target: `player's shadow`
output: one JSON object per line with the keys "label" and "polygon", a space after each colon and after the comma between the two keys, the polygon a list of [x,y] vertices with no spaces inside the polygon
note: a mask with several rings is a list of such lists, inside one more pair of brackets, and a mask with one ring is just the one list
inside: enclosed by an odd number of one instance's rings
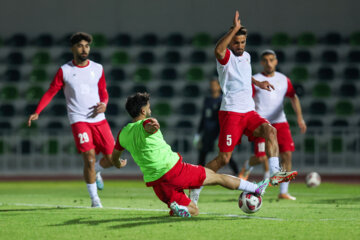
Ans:
{"label": "player's shadow", "polygon": [[0,212],[21,212],[36,211],[40,211],[57,210],[67,210],[64,208],[32,208],[30,209],[1,209]]}
{"label": "player's shadow", "polygon": [[330,199],[326,199],[316,200],[312,201],[312,203],[319,204],[346,204],[359,203],[360,201],[360,197],[353,197],[349,198],[344,198]]}
{"label": "player's shadow", "polygon": [[130,228],[138,227],[146,225],[164,224],[186,221],[196,222],[201,221],[213,221],[219,220],[223,221],[224,220],[235,220],[235,218],[230,218],[226,219],[217,217],[206,217],[184,218],[165,216],[159,216],[155,217],[142,217],[120,218],[112,219],[94,220],[86,218],[78,218],[70,220],[60,224],[48,225],[50,226],[54,226],[56,227],[82,224],[87,225],[97,225],[107,223],[121,223],[108,227],[109,229]]}

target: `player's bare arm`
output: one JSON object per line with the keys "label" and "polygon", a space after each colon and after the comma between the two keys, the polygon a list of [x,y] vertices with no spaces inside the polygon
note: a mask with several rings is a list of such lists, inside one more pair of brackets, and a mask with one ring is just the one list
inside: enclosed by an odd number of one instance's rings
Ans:
{"label": "player's bare arm", "polygon": [[239,17],[239,13],[240,12],[236,11],[233,22],[233,25],[227,33],[220,39],[216,45],[215,50],[215,55],[217,59],[224,59],[226,52],[226,50],[231,41],[235,35],[240,29],[241,27],[241,23]]}
{"label": "player's bare arm", "polygon": [[35,114],[31,114],[29,117],[28,122],[28,127],[31,127],[31,121],[36,120],[40,117],[39,116],[37,113],[33,113]]}
{"label": "player's bare arm", "polygon": [[121,155],[123,151],[119,151],[115,149],[114,148],[112,155],[112,163],[115,167],[120,168],[121,168],[125,167],[127,163],[127,159],[121,159]]}
{"label": "player's bare arm", "polygon": [[269,91],[271,91],[271,89],[275,90],[274,86],[267,81],[258,81],[252,77],[252,83],[262,89]]}
{"label": "player's bare arm", "polygon": [[160,130],[160,125],[158,121],[154,118],[150,118],[146,121],[148,121],[145,125],[144,127],[145,131],[152,134],[156,132],[159,128]]}
{"label": "player's bare arm", "polygon": [[295,113],[296,113],[298,125],[300,129],[301,133],[305,134],[304,133],[306,132],[307,128],[306,124],[303,118],[301,105],[298,96],[295,94],[293,98],[290,98],[291,102],[293,108]]}

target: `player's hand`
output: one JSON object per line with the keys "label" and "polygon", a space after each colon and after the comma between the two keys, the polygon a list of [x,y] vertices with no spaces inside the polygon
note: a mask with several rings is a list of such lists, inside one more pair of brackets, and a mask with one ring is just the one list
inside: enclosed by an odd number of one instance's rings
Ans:
{"label": "player's hand", "polygon": [[258,82],[258,85],[256,86],[260,87],[260,88],[268,91],[275,90],[274,86],[267,81],[261,81],[263,82]]}
{"label": "player's hand", "polygon": [[104,104],[106,103],[100,102],[98,103],[94,106],[93,106],[88,109],[92,110],[88,115],[88,117],[93,118],[94,118],[100,113],[104,113],[106,110],[106,106],[108,105]]}
{"label": "player's hand", "polygon": [[28,120],[28,127],[31,127],[31,121],[36,120],[38,119],[39,115],[36,113],[35,113],[31,115],[30,116]]}
{"label": "player's hand", "polygon": [[304,134],[306,132],[307,128],[307,126],[304,120],[303,119],[299,119],[298,122],[299,127],[302,134]]}
{"label": "player's hand", "polygon": [[239,13],[240,12],[236,11],[233,22],[233,27],[238,30],[241,28],[241,22],[239,18]]}
{"label": "player's hand", "polygon": [[120,169],[121,168],[125,167],[127,164],[127,159],[123,159],[119,158],[118,161],[116,161],[113,163],[115,167]]}
{"label": "player's hand", "polygon": [[150,118],[146,121],[150,121],[144,126],[146,127],[144,127],[146,132],[151,133],[155,133],[159,128],[160,130],[160,125],[158,121],[154,118]]}

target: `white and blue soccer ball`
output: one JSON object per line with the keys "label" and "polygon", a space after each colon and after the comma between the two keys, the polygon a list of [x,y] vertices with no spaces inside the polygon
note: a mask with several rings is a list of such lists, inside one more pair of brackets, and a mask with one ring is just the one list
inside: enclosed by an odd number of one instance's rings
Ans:
{"label": "white and blue soccer ball", "polygon": [[307,186],[310,187],[318,187],[321,183],[321,179],[320,175],[316,172],[311,172],[307,174],[305,180]]}
{"label": "white and blue soccer ball", "polygon": [[262,198],[261,196],[257,196],[252,193],[246,192],[242,192],[239,197],[238,204],[240,209],[244,212],[250,214],[252,214],[260,210],[260,209],[262,205]]}

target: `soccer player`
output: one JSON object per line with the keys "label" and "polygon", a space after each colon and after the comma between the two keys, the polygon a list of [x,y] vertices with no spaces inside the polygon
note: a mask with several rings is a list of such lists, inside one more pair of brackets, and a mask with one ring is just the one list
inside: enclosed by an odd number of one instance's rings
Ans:
{"label": "soccer player", "polygon": [[[251,140],[255,137],[261,137],[265,138],[265,150],[269,157],[269,161],[271,176],[270,181],[272,185],[278,185],[280,182],[289,181],[297,175],[297,171],[291,172],[285,172],[281,171],[278,157],[279,153],[276,135],[276,129],[270,125],[268,121],[260,116],[255,110],[255,105],[252,96],[252,83],[262,89],[269,91],[274,88],[268,81],[258,81],[252,78],[252,73],[250,61],[250,56],[245,50],[247,31],[241,24],[238,11],[236,11],[232,26],[228,32],[219,40],[215,48],[215,53],[220,84],[223,93],[223,97],[219,114],[220,129],[219,140],[219,155],[205,166],[216,172],[222,167],[228,163],[232,155],[235,146],[240,143],[242,135],[245,134]],[[197,203],[201,189],[191,189],[190,196],[193,201]]]}
{"label": "soccer player", "polygon": [[120,168],[126,165],[126,160],[120,159],[122,153],[125,149],[130,152],[134,160],[143,173],[146,186],[151,187],[160,200],[167,204],[171,210],[169,215],[174,215],[182,217],[187,217],[196,216],[199,211],[195,203],[192,202],[184,192],[184,189],[198,188],[203,185],[220,185],[226,188],[234,190],[242,190],[254,193],[257,195],[262,195],[269,183],[268,179],[257,184],[248,182],[228,175],[217,174],[213,171],[207,168],[200,166],[184,163],[180,154],[172,151],[170,146],[164,141],[158,121],[154,118],[151,118],[150,97],[148,93],[137,93],[127,98],[125,107],[129,114],[132,118],[132,122],[128,124],[119,132],[112,158],[113,163],[116,167]]}
{"label": "soccer player", "polygon": [[[91,207],[103,207],[97,192],[97,188],[102,189],[103,183],[100,172],[103,168],[112,167],[111,156],[114,146],[114,139],[104,113],[108,102],[108,94],[106,89],[106,85],[103,66],[88,59],[92,40],[92,36],[86,33],[79,32],[72,35],[70,40],[73,59],[60,67],[48,89],[41,99],[34,113],[30,115],[27,126],[31,127],[31,121],[38,119],[41,112],[50,102],[59,90],[63,89],[66,100],[68,117],[70,122],[77,149],[82,155],[84,163],[84,179],[87,184],[87,188],[92,201]],[[96,162],[96,155],[100,152],[104,153],[100,161]]]}
{"label": "soccer player", "polygon": [[[215,142],[219,134],[220,129],[218,116],[218,112],[220,108],[222,97],[221,87],[220,86],[217,78],[212,78],[210,82],[210,96],[205,97],[200,121],[197,133],[194,138],[194,144],[198,149],[198,165],[205,166],[206,157],[209,152],[213,151]],[[238,167],[235,161],[231,157],[229,164],[235,176],[237,176],[239,173]]]}
{"label": "soccer player", "polygon": [[[261,55],[261,63],[264,71],[253,76],[260,81],[268,81],[275,87],[275,91],[269,92],[260,90],[258,87],[254,86],[254,99],[257,112],[268,120],[276,129],[282,168],[287,171],[291,171],[292,163],[292,153],[295,149],[289,126],[283,108],[283,102],[285,97],[290,98],[294,111],[297,117],[297,122],[302,134],[306,132],[306,124],[302,115],[302,111],[299,99],[295,92],[290,79],[283,74],[275,70],[278,63],[275,52],[272,50],[265,50]],[[240,178],[247,179],[252,169],[252,166],[262,163],[266,164],[268,160],[265,151],[265,139],[261,138],[257,138],[254,140],[255,148],[255,155],[245,162],[244,166],[240,174]],[[290,195],[288,191],[289,182],[284,182],[280,184],[280,193],[278,197],[280,199],[296,200],[296,198]],[[270,173],[265,171],[265,178],[269,177]]]}

